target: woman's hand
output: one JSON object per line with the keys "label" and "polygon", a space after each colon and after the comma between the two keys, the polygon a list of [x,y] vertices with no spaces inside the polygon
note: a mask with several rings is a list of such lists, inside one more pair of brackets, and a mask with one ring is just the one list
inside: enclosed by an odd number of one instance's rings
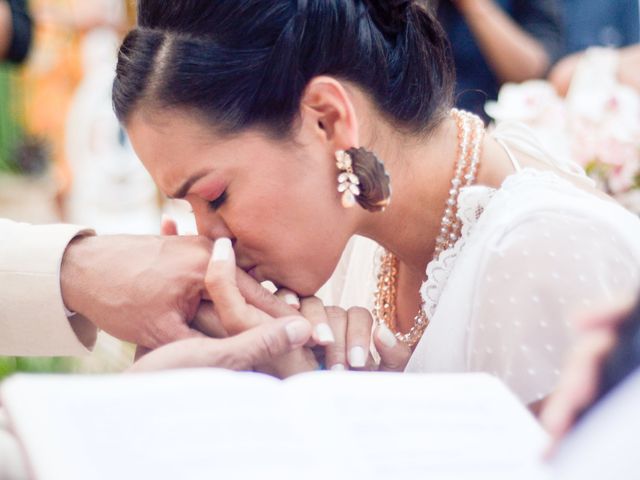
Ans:
{"label": "woman's hand", "polygon": [[364,308],[354,307],[347,310],[337,307],[325,307],[317,297],[310,297],[301,300],[300,314],[312,324],[314,333],[312,338],[313,344],[324,347],[324,363],[327,369],[340,371],[348,369],[369,371],[373,370],[386,371],[403,371],[411,355],[410,348],[398,341],[391,331],[385,326],[378,326],[373,333],[373,339],[375,347],[380,357],[380,364],[375,362],[370,350],[374,322],[371,313]]}
{"label": "woman's hand", "polygon": [[[277,316],[300,315],[294,309],[267,292],[264,288],[256,284],[262,291],[261,295],[270,297],[271,301],[261,301],[262,305],[258,307],[249,303],[238,287],[241,281],[254,281],[244,272],[238,271],[235,261],[235,254],[230,239],[222,238],[215,242],[210,265],[205,277],[205,285],[215,308],[215,314],[227,334],[232,335],[237,335],[266,323],[273,322]],[[293,352],[289,355],[277,359],[273,362],[262,366],[260,370],[284,378],[294,374],[317,369],[318,365],[313,354],[310,349],[302,349]]]}
{"label": "woman's hand", "polygon": [[[237,268],[236,279],[241,295],[247,308],[248,315],[231,314],[226,316],[219,313],[219,305],[214,301],[216,308],[210,302],[203,302],[194,322],[194,327],[211,337],[220,338],[241,333],[267,320],[263,315],[275,317],[290,315],[300,314],[312,324],[312,336],[303,352],[303,359],[279,359],[278,364],[267,368],[270,372],[282,377],[318,368],[315,358],[323,359],[326,367],[336,370],[347,369],[393,371],[403,371],[411,355],[411,350],[397,340],[387,327],[377,328],[374,337],[374,344],[380,355],[380,365],[375,364],[370,352],[373,323],[371,315],[367,310],[360,308],[353,308],[348,311],[335,307],[325,307],[317,297],[301,299],[292,291],[283,288],[273,296],[245,272]],[[164,235],[177,235],[176,224],[168,219],[164,219],[161,230]],[[207,274],[207,289],[213,298],[210,278],[214,275],[212,266]]]}

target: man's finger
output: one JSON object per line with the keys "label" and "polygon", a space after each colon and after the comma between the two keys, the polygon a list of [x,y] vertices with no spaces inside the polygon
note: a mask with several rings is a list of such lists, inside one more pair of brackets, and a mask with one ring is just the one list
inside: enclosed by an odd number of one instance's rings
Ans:
{"label": "man's finger", "polygon": [[161,220],[161,235],[166,236],[177,236],[178,232],[177,223],[171,218],[163,213]]}
{"label": "man's finger", "polygon": [[216,312],[212,303],[207,301],[202,301],[197,313],[191,324],[192,328],[201,332],[207,336],[213,338],[225,338],[229,336],[228,333],[222,324],[219,317]]}
{"label": "man's finger", "polygon": [[306,319],[299,317],[290,317],[275,320],[252,329],[227,340],[225,346],[229,349],[230,355],[236,354],[239,358],[239,363],[234,365],[234,369],[243,370],[252,369],[258,366],[272,363],[273,361],[286,354],[305,345],[311,337],[312,327]]}

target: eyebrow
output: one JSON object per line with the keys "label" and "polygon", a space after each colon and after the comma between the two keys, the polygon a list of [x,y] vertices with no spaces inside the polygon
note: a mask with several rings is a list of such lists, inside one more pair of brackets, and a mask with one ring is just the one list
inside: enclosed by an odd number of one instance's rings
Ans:
{"label": "eyebrow", "polygon": [[204,171],[204,170],[194,174],[182,184],[180,188],[172,195],[168,195],[170,199],[183,199],[189,191],[194,184],[209,173],[209,171]]}

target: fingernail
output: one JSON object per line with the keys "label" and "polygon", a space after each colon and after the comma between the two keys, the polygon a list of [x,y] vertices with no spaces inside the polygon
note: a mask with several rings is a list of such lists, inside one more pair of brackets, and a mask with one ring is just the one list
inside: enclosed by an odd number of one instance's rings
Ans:
{"label": "fingernail", "polygon": [[386,325],[383,324],[379,326],[377,334],[378,339],[383,343],[386,347],[391,348],[395,347],[397,344],[397,338]]}
{"label": "fingernail", "polygon": [[325,323],[321,323],[316,326],[315,329],[316,340],[322,344],[335,343],[335,338],[331,329],[329,325]]}
{"label": "fingernail", "polygon": [[310,324],[306,320],[300,319],[299,320],[295,320],[289,323],[285,327],[286,333],[291,344],[295,346],[305,344],[309,338],[310,334]]}
{"label": "fingernail", "polygon": [[228,261],[231,259],[232,251],[232,241],[228,238],[221,238],[216,241],[214,245],[212,257],[212,261]]}
{"label": "fingernail", "polygon": [[365,367],[366,363],[366,354],[364,348],[360,346],[354,346],[349,352],[348,360],[351,367],[356,368],[361,368]]}
{"label": "fingernail", "polygon": [[292,292],[288,292],[284,294],[283,299],[285,303],[297,309],[300,308],[300,301],[298,296]]}
{"label": "fingernail", "polygon": [[161,216],[161,224],[163,224],[167,222],[172,221],[172,218],[168,215],[166,213],[162,213]]}
{"label": "fingernail", "polygon": [[332,371],[345,371],[346,369],[345,365],[339,363],[334,365],[329,369]]}

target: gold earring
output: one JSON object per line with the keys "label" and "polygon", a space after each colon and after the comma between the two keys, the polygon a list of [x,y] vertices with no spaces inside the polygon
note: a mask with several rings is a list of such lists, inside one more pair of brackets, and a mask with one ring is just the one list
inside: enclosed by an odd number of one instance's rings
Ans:
{"label": "gold earring", "polygon": [[374,153],[362,148],[352,148],[348,150],[336,152],[337,166],[341,173],[338,176],[338,190],[342,195],[342,205],[346,208],[352,208],[357,202],[363,208],[372,212],[381,212],[390,204],[391,196],[391,185],[390,178],[385,169],[383,162],[378,159]]}

